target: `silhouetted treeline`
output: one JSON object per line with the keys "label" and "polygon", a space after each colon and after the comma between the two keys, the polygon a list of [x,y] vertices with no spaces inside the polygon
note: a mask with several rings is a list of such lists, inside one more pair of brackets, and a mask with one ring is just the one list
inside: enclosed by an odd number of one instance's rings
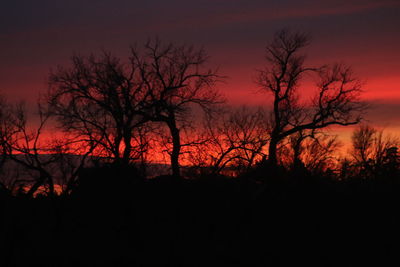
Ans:
{"label": "silhouetted treeline", "polygon": [[[1,166],[18,164],[18,170],[9,172],[9,167],[2,168],[0,183],[2,187],[12,192],[25,191],[32,196],[44,191],[47,195],[70,194],[76,185],[78,172],[83,168],[110,162],[124,167],[134,163],[139,167],[142,176],[148,176],[150,163],[164,163],[170,167],[170,173],[176,177],[185,177],[208,174],[217,175],[230,173],[235,176],[247,171],[268,157],[269,164],[299,167],[303,165],[309,170],[320,172],[338,167],[334,154],[339,145],[336,137],[327,135],[325,129],[334,126],[347,126],[356,124],[362,121],[366,106],[360,99],[361,83],[349,66],[335,63],[309,67],[303,52],[310,42],[309,35],[282,29],[276,33],[265,49],[266,66],[257,75],[256,83],[260,90],[269,96],[264,106],[257,108],[244,107],[238,108],[228,107],[225,98],[218,89],[218,84],[228,79],[209,65],[209,58],[204,49],[192,46],[164,43],[157,39],[148,41],[142,46],[132,46],[126,60],[107,52],[86,56],[75,54],[68,65],[57,67],[50,72],[48,79],[49,89],[39,98],[36,117],[28,114],[23,103],[10,103],[2,98],[0,102],[0,132]],[[315,81],[311,98],[302,95],[302,83],[307,75]]]}

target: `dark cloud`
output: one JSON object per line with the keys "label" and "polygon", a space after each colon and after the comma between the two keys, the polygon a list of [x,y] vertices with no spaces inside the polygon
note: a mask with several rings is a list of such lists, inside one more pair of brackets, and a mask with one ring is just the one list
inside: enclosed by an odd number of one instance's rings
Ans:
{"label": "dark cloud", "polygon": [[369,100],[369,104],[371,108],[367,111],[365,116],[367,120],[366,122],[380,127],[386,127],[393,128],[400,127],[400,116],[399,118],[400,110],[400,99],[378,99],[376,100]]}

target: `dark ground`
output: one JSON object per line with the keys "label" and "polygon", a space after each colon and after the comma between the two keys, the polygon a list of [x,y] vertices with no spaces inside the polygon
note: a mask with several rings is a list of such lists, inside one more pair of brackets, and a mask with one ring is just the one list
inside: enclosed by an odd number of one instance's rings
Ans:
{"label": "dark ground", "polygon": [[326,178],[307,175],[278,175],[274,178],[263,173],[264,182],[257,182],[249,175],[239,178],[208,177],[197,180],[175,180],[170,177],[161,177],[152,180],[142,181],[126,178],[123,174],[111,171],[95,170],[82,177],[80,185],[72,195],[63,197],[39,197],[30,199],[23,196],[12,197],[4,193],[0,194],[1,211],[0,232],[0,266],[79,266],[80,262],[88,266],[130,266],[163,265],[234,266],[238,265],[287,266],[400,266],[400,184],[397,178],[383,178],[378,180],[352,179],[345,182],[335,182]]}

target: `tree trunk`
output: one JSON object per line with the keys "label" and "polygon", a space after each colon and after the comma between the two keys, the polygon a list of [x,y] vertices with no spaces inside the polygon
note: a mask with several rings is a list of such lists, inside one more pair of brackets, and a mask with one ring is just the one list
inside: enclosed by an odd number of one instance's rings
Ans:
{"label": "tree trunk", "polygon": [[293,147],[293,153],[294,151],[293,160],[293,166],[292,166],[294,170],[298,170],[303,167],[303,163],[300,157],[301,156],[301,152],[302,146],[301,147],[302,141],[305,139],[301,138],[297,140],[296,141]]}
{"label": "tree trunk", "polygon": [[278,142],[277,138],[273,137],[272,137],[270,141],[269,148],[268,156],[268,160],[269,164],[273,167],[276,167],[278,163],[277,162],[277,148]]}
{"label": "tree trunk", "polygon": [[53,180],[51,176],[47,176],[48,183],[49,187],[49,195],[52,196],[56,193],[55,192],[54,184]]}
{"label": "tree trunk", "polygon": [[130,161],[131,151],[132,151],[131,136],[131,131],[126,131],[124,135],[124,143],[125,147],[124,150],[122,163],[126,166],[129,165]]}
{"label": "tree trunk", "polygon": [[28,191],[27,194],[29,197],[33,197],[34,195],[41,186],[43,186],[46,180],[48,181],[49,189],[49,195],[53,195],[54,193],[54,186],[53,181],[51,176],[46,173],[42,172],[41,171],[39,179],[34,183]]}
{"label": "tree trunk", "polygon": [[168,124],[172,139],[173,149],[172,147],[171,160],[172,175],[177,178],[180,177],[180,171],[179,158],[181,147],[180,138],[180,134],[179,130],[176,125],[176,122],[172,119]]}
{"label": "tree trunk", "polygon": [[39,188],[39,187],[43,185],[44,179],[42,181],[42,179],[40,180],[35,182],[31,187],[26,194],[30,197],[33,197],[35,193]]}

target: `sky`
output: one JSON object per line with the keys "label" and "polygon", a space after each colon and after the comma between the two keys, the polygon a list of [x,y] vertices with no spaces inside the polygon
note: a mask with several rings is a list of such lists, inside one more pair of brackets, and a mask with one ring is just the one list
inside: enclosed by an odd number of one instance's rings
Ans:
{"label": "sky", "polygon": [[[12,101],[23,99],[28,103],[34,104],[39,93],[46,91],[49,71],[59,65],[67,65],[73,53],[86,54],[108,50],[121,57],[128,55],[130,45],[143,43],[149,38],[157,37],[164,41],[205,47],[210,57],[210,66],[218,66],[221,74],[228,77],[227,82],[218,86],[232,105],[264,105],[268,100],[268,94],[259,94],[255,82],[256,71],[265,65],[265,47],[275,31],[285,28],[307,32],[312,36],[312,41],[307,50],[308,62],[312,65],[341,62],[352,66],[357,77],[364,81],[364,99],[371,103],[372,108],[365,116],[368,122],[400,136],[400,58],[400,0],[324,0],[252,0],[201,0],[197,1],[169,0],[149,0],[145,1],[125,0],[58,0],[15,0],[2,3],[0,18],[0,92]],[[349,132],[343,131],[342,135],[348,139]]]}

